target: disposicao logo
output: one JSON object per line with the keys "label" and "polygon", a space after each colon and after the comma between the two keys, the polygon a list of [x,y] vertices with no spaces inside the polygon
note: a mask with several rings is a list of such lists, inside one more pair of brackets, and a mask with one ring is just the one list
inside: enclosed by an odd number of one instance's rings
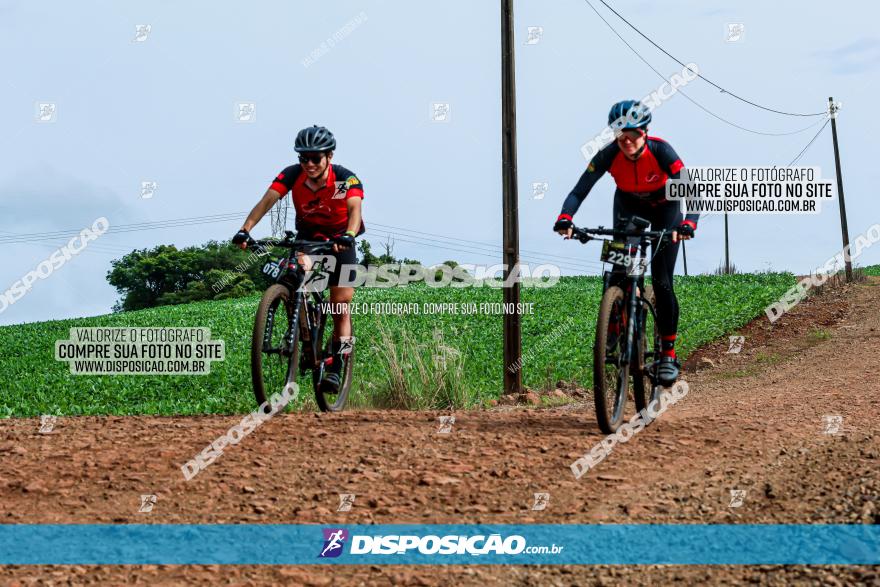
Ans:
{"label": "disposicao logo", "polygon": [[322,530],[324,537],[324,541],[322,550],[319,555],[319,558],[334,558],[340,556],[344,549],[344,544],[349,536],[348,530],[336,528],[324,528]]}

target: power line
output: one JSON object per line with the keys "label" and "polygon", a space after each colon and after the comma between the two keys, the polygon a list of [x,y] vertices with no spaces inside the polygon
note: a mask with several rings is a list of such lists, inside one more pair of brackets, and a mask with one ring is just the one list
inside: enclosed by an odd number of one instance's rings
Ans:
{"label": "power line", "polygon": [[[112,257],[121,257],[131,251],[128,250],[120,251],[109,248],[105,248],[95,244],[96,243],[89,243],[89,245],[76,253],[78,255],[85,253],[91,253],[95,254],[108,255]],[[62,247],[48,242],[37,242],[33,243],[27,243],[42,247],[46,247],[57,250]]]}
{"label": "power line", "polygon": [[[208,216],[173,219],[159,221],[111,226],[104,234],[116,234],[139,231],[181,227],[218,222],[225,222],[239,218],[243,213],[240,212]],[[83,228],[49,232],[14,234],[0,236],[0,243],[9,244],[71,238],[80,234]]]}
{"label": "power line", "polygon": [[[375,223],[371,225],[388,227],[414,234],[402,234],[392,231],[373,228],[374,232],[394,237],[403,242],[436,248],[441,248],[457,252],[477,254],[486,257],[494,257],[502,253],[499,246],[436,234],[417,231]],[[246,212],[235,212],[208,216],[171,219],[159,221],[128,224],[109,227],[105,235],[131,232],[183,227],[206,223],[223,222],[240,218]],[[82,229],[67,230],[48,232],[24,233],[19,234],[6,232],[0,236],[0,244],[49,244],[44,241],[66,240],[78,235]],[[551,261],[572,270],[583,271],[595,270],[600,264],[571,257],[552,255],[537,251],[527,251],[547,258],[543,259],[532,256],[522,257],[524,261],[535,262]],[[453,242],[446,242],[420,236],[420,234],[433,236]],[[474,251],[474,244],[481,247],[480,252]]]}
{"label": "power line", "polygon": [[[457,248],[452,246],[447,246],[451,243],[435,244],[438,242],[425,239],[413,240],[408,239],[387,231],[374,229],[374,232],[383,233],[388,236],[394,237],[396,241],[448,250],[486,257],[497,258],[501,255],[501,251],[484,251],[474,250],[473,247],[466,249]],[[523,261],[541,263],[551,261],[559,267],[577,271],[594,270],[597,268],[584,265],[580,265],[569,262],[561,262],[554,259],[540,259],[527,256],[520,256]],[[406,237],[411,235],[402,235]]]}
{"label": "power line", "polygon": [[828,124],[831,118],[829,117],[813,138],[809,142],[802,150],[787,166],[791,166],[795,164],[802,157]]}
{"label": "power line", "polygon": [[[777,133],[759,131],[742,126],[731,121],[715,113],[692,98],[687,93],[678,88],[677,93],[679,93],[696,106],[713,117],[729,125],[741,130],[758,135],[769,136],[787,136],[801,133],[819,124],[821,120],[820,121],[798,130],[789,132]],[[606,25],[634,54],[662,79],[666,82],[666,77],[641,55],[602,15],[588,0],[584,0]]]}
{"label": "power line", "polygon": [[[763,110],[783,115],[799,117],[804,117],[823,116],[826,112],[812,113],[795,113],[778,110],[764,106],[744,98],[724,88],[697,72],[697,76],[718,89],[734,98]],[[601,3],[641,36],[666,55],[684,67],[688,66],[671,54],[642,32],[619,13],[604,0],[599,0]],[[588,4],[590,0],[585,0]]]}
{"label": "power line", "polygon": [[[405,228],[373,222],[371,222],[371,226],[376,226],[388,228],[416,234],[441,238],[449,240],[458,241],[464,243],[470,243],[482,246],[487,246],[496,249],[500,252],[501,246],[484,242],[445,236],[434,233],[423,232]],[[566,259],[580,263],[584,261],[582,258],[556,254],[547,253],[545,252],[520,248],[521,251],[535,255],[539,255],[561,259]],[[599,263],[594,264],[599,265]]]}
{"label": "power line", "polygon": [[[824,129],[830,121],[829,117],[816,134],[794,159],[787,165],[789,167],[797,163]],[[705,228],[705,224],[714,218],[723,217],[723,216],[716,214],[712,214],[705,217],[700,220],[700,226]]]}

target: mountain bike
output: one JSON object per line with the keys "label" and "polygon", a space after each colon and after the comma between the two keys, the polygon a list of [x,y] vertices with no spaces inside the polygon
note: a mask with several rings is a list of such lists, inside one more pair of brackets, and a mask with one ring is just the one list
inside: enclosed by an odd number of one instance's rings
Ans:
{"label": "mountain bike", "polygon": [[[261,269],[274,283],[267,288],[262,297],[257,310],[252,337],[251,354],[252,384],[257,403],[262,405],[272,393],[281,392],[294,382],[298,373],[304,376],[310,369],[317,404],[321,411],[340,412],[345,405],[351,385],[354,360],[353,336],[343,344],[340,354],[343,362],[338,393],[331,393],[323,389],[321,383],[326,370],[334,359],[331,351],[333,323],[327,329],[327,316],[322,281],[325,285],[328,276],[327,258],[318,256],[332,253],[333,241],[318,241],[296,240],[293,232],[286,230],[284,239],[248,240],[248,247],[255,246],[262,256],[268,256],[272,247],[283,248],[286,252],[280,257],[270,258]],[[303,255],[317,255],[311,267],[305,267]]]}
{"label": "mountain bike", "polygon": [[631,377],[632,393],[637,412],[643,409],[659,397],[663,387],[658,381],[657,370],[661,354],[661,341],[656,319],[656,304],[653,288],[644,284],[644,274],[648,264],[647,248],[650,243],[658,247],[671,241],[671,230],[645,231],[650,222],[639,217],[633,217],[625,229],[607,229],[601,226],[595,229],[573,228],[572,238],[586,243],[598,236],[612,236],[613,240],[603,239],[600,260],[613,266],[612,271],[605,271],[603,277],[603,293],[597,321],[593,355],[594,400],[598,424],[604,434],[615,433],[623,421]]}

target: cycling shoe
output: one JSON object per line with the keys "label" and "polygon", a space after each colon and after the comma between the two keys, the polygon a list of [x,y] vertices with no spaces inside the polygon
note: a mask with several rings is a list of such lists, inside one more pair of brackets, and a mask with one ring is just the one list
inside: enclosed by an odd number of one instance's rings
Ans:
{"label": "cycling shoe", "polygon": [[325,393],[338,393],[340,385],[340,378],[339,374],[332,372],[326,372],[321,382],[321,391]]}
{"label": "cycling shoe", "polygon": [[680,365],[676,359],[672,357],[662,357],[659,363],[657,373],[658,382],[662,385],[666,387],[672,386],[678,378],[680,371]]}

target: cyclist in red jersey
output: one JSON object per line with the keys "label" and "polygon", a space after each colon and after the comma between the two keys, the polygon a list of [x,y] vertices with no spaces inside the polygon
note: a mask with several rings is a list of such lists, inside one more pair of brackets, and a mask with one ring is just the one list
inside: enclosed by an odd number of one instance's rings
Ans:
{"label": "cyclist in red jersey", "polygon": [[355,238],[365,232],[361,211],[364,194],[362,183],[354,173],[339,165],[331,163],[336,144],[335,136],[327,128],[316,125],[299,131],[294,148],[299,154],[299,163],[287,167],[277,175],[262,198],[250,212],[241,229],[231,241],[244,249],[250,236],[249,232],[280,199],[290,191],[296,214],[297,238],[304,240],[334,240],[333,250],[336,263],[329,279],[330,299],[334,309],[332,315],[334,323],[332,349],[333,359],[325,373],[322,385],[326,391],[335,392],[339,390],[342,360],[340,351],[342,347],[341,339],[350,337],[352,332],[348,306],[353,298],[355,288],[338,286],[341,273],[356,265]]}
{"label": "cyclist in red jersey", "polygon": [[608,124],[615,131],[616,139],[594,156],[578,182],[566,199],[553,229],[566,238],[572,236],[572,218],[587,194],[605,172],[610,173],[616,182],[613,210],[613,227],[624,229],[634,215],[650,221],[652,230],[672,230],[672,244],[652,246],[651,270],[652,284],[656,296],[657,322],[662,341],[662,354],[658,368],[658,377],[663,385],[671,385],[677,379],[680,369],[674,346],[677,335],[679,307],[673,287],[673,276],[680,240],[692,239],[700,214],[689,214],[683,219],[679,202],[665,200],[665,187],[667,179],[680,179],[684,165],[672,147],[661,139],[647,135],[647,128],[652,118],[650,110],[638,101],[628,100],[616,103],[609,113]]}

